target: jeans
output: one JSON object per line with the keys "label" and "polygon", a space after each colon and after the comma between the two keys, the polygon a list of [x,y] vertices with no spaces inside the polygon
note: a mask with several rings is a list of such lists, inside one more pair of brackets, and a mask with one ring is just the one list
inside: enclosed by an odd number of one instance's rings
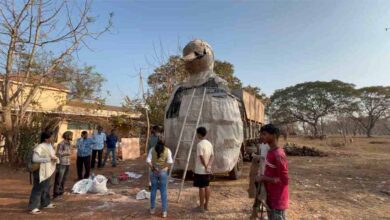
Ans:
{"label": "jeans", "polygon": [[102,167],[102,157],[103,149],[101,150],[92,150],[92,155],[91,168],[94,169],[95,167],[96,157],[96,153],[98,157],[98,163],[97,167],[100,168]]}
{"label": "jeans", "polygon": [[116,148],[107,148],[107,150],[103,164],[104,165],[105,165],[110,153],[112,153],[112,165],[115,166],[116,164]]}
{"label": "jeans", "polygon": [[50,183],[51,177],[41,182],[39,182],[39,170],[33,172],[33,186],[30,197],[29,201],[28,210],[32,210],[36,208],[42,208],[47,206],[51,203],[50,196],[49,191],[50,193]]}
{"label": "jeans", "polygon": [[78,180],[84,179],[83,178],[83,174],[82,176],[83,170],[83,165],[85,169],[84,178],[85,179],[89,178],[90,172],[91,160],[91,156],[82,157],[78,156],[77,159],[77,166]]}
{"label": "jeans", "polygon": [[58,164],[56,170],[55,180],[54,185],[53,198],[55,198],[62,195],[64,192],[64,186],[69,174],[69,165],[64,165]]}
{"label": "jeans", "polygon": [[155,207],[155,203],[157,191],[157,190],[159,186],[161,197],[162,207],[162,211],[164,212],[168,211],[167,196],[167,186],[168,172],[166,171],[160,171],[160,173],[158,174],[156,174],[153,172],[150,173],[151,187],[151,195],[150,199],[151,205],[151,209],[154,209]]}
{"label": "jeans", "polygon": [[286,217],[286,210],[281,210],[271,209],[267,211],[268,213],[268,219],[271,220],[284,220],[288,219]]}

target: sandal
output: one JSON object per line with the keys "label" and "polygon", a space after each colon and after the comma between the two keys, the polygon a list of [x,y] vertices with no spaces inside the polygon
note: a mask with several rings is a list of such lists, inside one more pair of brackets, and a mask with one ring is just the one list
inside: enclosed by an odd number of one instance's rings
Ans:
{"label": "sandal", "polygon": [[37,208],[34,209],[29,212],[34,215],[41,214],[41,211]]}
{"label": "sandal", "polygon": [[47,206],[43,208],[47,208],[50,209],[56,208],[56,205],[52,203],[51,203]]}

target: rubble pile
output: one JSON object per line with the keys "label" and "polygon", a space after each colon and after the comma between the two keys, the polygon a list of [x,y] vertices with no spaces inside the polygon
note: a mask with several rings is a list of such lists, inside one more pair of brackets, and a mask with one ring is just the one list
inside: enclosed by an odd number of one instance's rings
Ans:
{"label": "rubble pile", "polygon": [[302,146],[292,143],[287,143],[284,147],[284,148],[286,155],[291,156],[304,156],[319,157],[323,157],[328,156],[328,154],[312,147]]}

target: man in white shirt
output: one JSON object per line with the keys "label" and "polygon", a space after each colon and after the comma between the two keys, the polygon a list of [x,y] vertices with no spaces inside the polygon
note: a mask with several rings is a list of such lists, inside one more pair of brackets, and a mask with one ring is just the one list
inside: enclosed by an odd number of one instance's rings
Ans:
{"label": "man in white shirt", "polygon": [[261,163],[260,172],[262,176],[264,174],[265,162],[267,155],[268,152],[270,148],[268,144],[263,142],[259,144],[260,152],[260,158],[261,162],[260,165]]}
{"label": "man in white shirt", "polygon": [[199,208],[201,212],[208,211],[208,206],[211,190],[210,192],[209,184],[211,172],[212,165],[214,158],[213,146],[209,141],[205,139],[207,132],[206,128],[200,126],[197,130],[197,138],[201,141],[197,145],[197,149],[195,169],[194,176],[194,186],[199,188],[199,192],[200,206]]}
{"label": "man in white shirt", "polygon": [[98,131],[93,134],[92,138],[93,142],[92,151],[91,170],[95,168],[96,153],[98,157],[98,163],[97,167],[100,168],[102,167],[102,155],[103,151],[106,141],[106,136],[104,132],[103,133],[103,128],[100,126],[98,126],[97,130]]}
{"label": "man in white shirt", "polygon": [[[259,153],[258,151],[258,155],[254,155],[254,159],[258,160],[259,166],[257,171],[257,175],[251,177],[256,179],[261,176],[264,175],[265,165],[268,152],[270,148],[268,144],[265,141],[264,136],[266,135],[264,131],[264,125],[260,130],[260,138],[259,136],[260,143],[258,147]],[[258,214],[258,211],[262,202],[264,203],[265,202],[267,197],[265,187],[263,183],[257,183],[257,182],[253,185],[255,185],[256,191],[254,196],[255,198],[253,206],[251,219],[256,219]]]}

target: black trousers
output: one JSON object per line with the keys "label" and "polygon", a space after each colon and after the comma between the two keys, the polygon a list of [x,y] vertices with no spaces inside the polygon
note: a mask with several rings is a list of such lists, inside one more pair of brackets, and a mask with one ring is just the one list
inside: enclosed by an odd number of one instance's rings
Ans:
{"label": "black trousers", "polygon": [[54,185],[53,198],[63,195],[64,191],[64,186],[69,174],[69,165],[64,165],[58,164],[56,170],[55,180]]}
{"label": "black trousers", "polygon": [[28,205],[29,210],[32,210],[36,208],[40,209],[49,205],[51,201],[49,191],[50,193],[50,182],[51,178],[50,177],[44,181],[40,182],[39,177],[39,170],[33,172],[33,187],[30,196],[29,203],[29,207]]}
{"label": "black trousers", "polygon": [[98,163],[97,167],[100,168],[102,167],[102,157],[103,149],[101,150],[92,150],[92,155],[91,168],[94,169],[95,167],[96,157],[96,153],[98,157]]}
{"label": "black trousers", "polygon": [[[78,180],[89,178],[90,174],[91,158],[91,156],[81,157],[78,156],[77,159],[77,168]],[[85,171],[84,175],[82,175],[83,173],[83,167],[84,165]]]}

